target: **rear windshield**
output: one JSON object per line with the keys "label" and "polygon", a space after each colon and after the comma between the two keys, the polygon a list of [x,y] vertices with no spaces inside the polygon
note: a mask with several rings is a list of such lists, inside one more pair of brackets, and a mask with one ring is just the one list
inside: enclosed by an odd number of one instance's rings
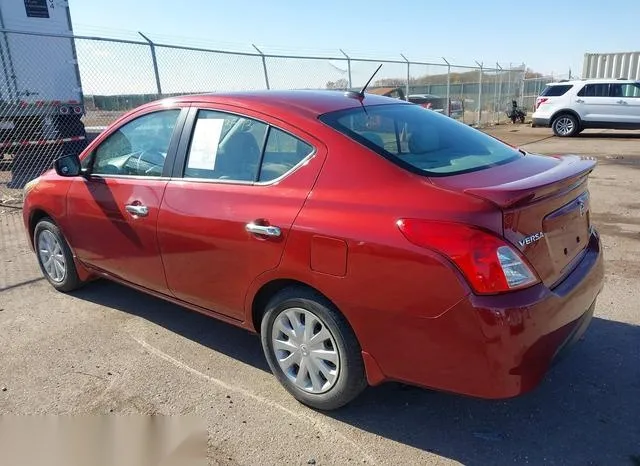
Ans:
{"label": "rear windshield", "polygon": [[475,171],[507,163],[523,156],[520,152],[492,137],[450,118],[417,105],[407,104],[390,104],[374,106],[357,107],[321,115],[320,120],[399,165],[413,172],[428,176],[445,176]]}
{"label": "rear windshield", "polygon": [[551,86],[547,86],[540,95],[543,96],[552,97],[561,96],[565,94],[569,90],[574,86],[572,85],[555,85]]}

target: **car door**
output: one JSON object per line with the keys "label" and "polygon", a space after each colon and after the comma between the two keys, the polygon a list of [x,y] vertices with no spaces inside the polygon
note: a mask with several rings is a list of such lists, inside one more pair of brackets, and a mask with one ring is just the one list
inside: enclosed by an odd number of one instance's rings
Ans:
{"label": "car door", "polygon": [[619,106],[616,102],[616,99],[610,96],[609,91],[609,83],[594,83],[590,84],[586,84],[582,89],[577,92],[575,100],[576,105],[575,107],[581,119],[588,122],[601,122],[612,123],[616,121],[616,116],[619,110]]}
{"label": "car door", "polygon": [[159,208],[172,168],[181,129],[188,109],[160,107],[154,107],[132,117],[113,130],[100,141],[83,163],[89,174],[74,180],[67,195],[68,223],[67,228],[70,240],[79,259],[87,265],[148,289],[163,293],[169,293],[157,242],[157,221]]}
{"label": "car door", "polygon": [[158,238],[169,288],[175,296],[184,301],[242,321],[245,295],[250,284],[261,274],[278,266],[293,222],[304,203],[319,173],[326,151],[319,140],[283,122],[271,123],[272,118],[244,110],[240,115],[231,107],[193,108],[184,131],[176,162],[176,175],[167,185],[158,220]]}
{"label": "car door", "polygon": [[626,124],[634,125],[640,125],[640,84],[636,83],[615,83],[610,85],[610,93],[612,98],[614,98],[617,106],[617,112],[620,117],[619,121]]}

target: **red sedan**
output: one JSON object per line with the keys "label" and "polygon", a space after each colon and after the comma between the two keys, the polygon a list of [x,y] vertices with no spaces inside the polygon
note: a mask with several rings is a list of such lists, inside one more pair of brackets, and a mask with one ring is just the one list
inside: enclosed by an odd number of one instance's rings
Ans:
{"label": "red sedan", "polygon": [[24,224],[45,277],[58,291],[69,292],[98,277],[107,278],[258,333],[271,369],[283,386],[298,400],[317,409],[335,409],[349,402],[367,386],[391,380],[484,398],[513,397],[539,384],[558,353],[585,332],[603,284],[602,248],[599,236],[590,221],[588,178],[595,162],[575,156],[553,157],[525,153],[449,118],[404,101],[356,92],[312,91],[262,92],[178,97],[147,104],[124,115],[77,156],[66,156],[25,188]]}

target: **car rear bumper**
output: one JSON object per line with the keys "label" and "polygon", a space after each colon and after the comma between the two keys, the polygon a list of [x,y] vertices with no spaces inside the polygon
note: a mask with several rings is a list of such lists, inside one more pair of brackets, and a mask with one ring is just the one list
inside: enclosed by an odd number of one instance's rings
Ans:
{"label": "car rear bumper", "polygon": [[436,319],[416,319],[404,329],[405,338],[403,346],[408,349],[402,356],[402,361],[378,363],[387,378],[430,388],[484,398],[508,398],[527,392],[539,384],[554,361],[584,334],[591,320],[596,300],[605,279],[600,236],[594,231],[580,263],[552,290],[542,284],[506,295],[484,296],[469,295]]}
{"label": "car rear bumper", "polygon": [[532,120],[532,126],[537,127],[549,127],[550,125],[550,119],[548,118],[533,117]]}

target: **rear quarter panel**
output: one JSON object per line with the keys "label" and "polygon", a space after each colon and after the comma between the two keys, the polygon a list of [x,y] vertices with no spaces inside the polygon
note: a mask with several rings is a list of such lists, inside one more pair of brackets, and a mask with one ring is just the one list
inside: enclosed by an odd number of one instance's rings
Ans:
{"label": "rear quarter panel", "polygon": [[[468,285],[448,259],[432,251],[415,246],[406,240],[395,224],[401,218],[440,219],[471,222],[495,231],[502,228],[500,212],[482,200],[434,187],[427,179],[405,171],[360,145],[331,130],[320,136],[328,144],[328,155],[318,181],[295,222],[286,245],[282,261],[278,269],[264,274],[252,284],[246,304],[246,312],[251,312],[252,297],[265,284],[274,279],[293,279],[314,287],[330,299],[346,317],[355,331],[363,350],[372,354],[388,377],[399,379],[410,377],[414,358],[404,358],[408,353],[416,350],[415,341],[426,342],[420,346],[436,353],[444,351],[458,352],[455,345],[463,338],[480,348],[478,327],[473,315],[461,322],[458,317],[444,315],[470,292]],[[323,242],[330,238],[346,243],[347,264],[345,273],[336,265],[334,274],[315,271],[311,266],[313,245],[319,236]]]}

